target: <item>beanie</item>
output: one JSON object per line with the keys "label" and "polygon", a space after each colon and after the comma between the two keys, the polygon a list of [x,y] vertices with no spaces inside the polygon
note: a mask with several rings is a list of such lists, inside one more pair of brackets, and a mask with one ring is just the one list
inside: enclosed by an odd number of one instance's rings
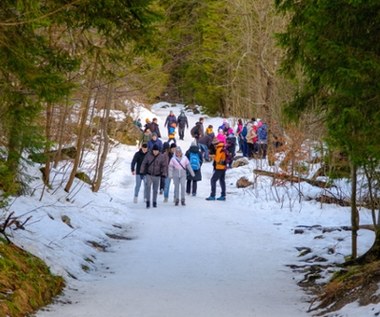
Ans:
{"label": "beanie", "polygon": [[175,143],[172,143],[170,146],[170,148],[176,148],[177,147]]}
{"label": "beanie", "polygon": [[159,146],[156,144],[154,144],[152,148],[152,150],[158,150],[159,152]]}

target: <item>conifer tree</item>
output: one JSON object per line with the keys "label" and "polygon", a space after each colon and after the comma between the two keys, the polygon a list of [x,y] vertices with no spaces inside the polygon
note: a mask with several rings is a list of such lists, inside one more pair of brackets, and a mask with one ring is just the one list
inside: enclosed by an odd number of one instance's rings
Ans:
{"label": "conifer tree", "polygon": [[[335,1],[323,0],[319,1],[303,0],[276,0],[276,6],[290,18],[286,32],[279,36],[280,43],[286,50],[286,57],[282,70],[293,76],[300,69],[304,76],[304,80],[293,100],[285,109],[289,117],[298,118],[305,111],[314,110],[324,114],[328,133],[329,146],[335,147],[347,155],[351,164],[353,185],[356,183],[356,170],[380,159],[380,150],[377,145],[380,135],[380,40],[380,2],[372,0],[339,0]],[[356,205],[356,187],[352,187],[352,194],[352,258],[356,257],[356,237],[359,224],[359,217]],[[380,258],[380,228],[377,228],[375,245],[370,253],[375,258]]]}

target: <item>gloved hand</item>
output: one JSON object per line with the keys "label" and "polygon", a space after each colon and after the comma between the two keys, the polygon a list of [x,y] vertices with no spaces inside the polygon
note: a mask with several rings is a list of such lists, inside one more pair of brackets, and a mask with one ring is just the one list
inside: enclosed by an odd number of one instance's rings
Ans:
{"label": "gloved hand", "polygon": [[141,180],[143,180],[145,176],[145,174],[140,174]]}

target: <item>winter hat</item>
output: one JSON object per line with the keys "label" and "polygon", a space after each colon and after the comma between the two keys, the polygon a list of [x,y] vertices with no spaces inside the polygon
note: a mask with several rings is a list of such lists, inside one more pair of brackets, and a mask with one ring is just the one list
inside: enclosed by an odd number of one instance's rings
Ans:
{"label": "winter hat", "polygon": [[152,150],[158,150],[159,152],[159,146],[156,144],[154,144],[152,148]]}
{"label": "winter hat", "polygon": [[167,150],[168,148],[169,150],[169,146],[170,146],[168,142],[164,142],[163,145],[163,151]]}
{"label": "winter hat", "polygon": [[154,132],[152,133],[152,137],[155,136],[157,136],[157,134],[158,133]]}
{"label": "winter hat", "polygon": [[181,147],[177,146],[179,147],[176,147],[176,152],[181,153],[182,153],[182,151]]}
{"label": "winter hat", "polygon": [[148,145],[145,143],[143,143],[141,147],[144,148],[148,148]]}
{"label": "winter hat", "polygon": [[170,148],[176,148],[177,147],[175,143],[172,143],[170,146]]}

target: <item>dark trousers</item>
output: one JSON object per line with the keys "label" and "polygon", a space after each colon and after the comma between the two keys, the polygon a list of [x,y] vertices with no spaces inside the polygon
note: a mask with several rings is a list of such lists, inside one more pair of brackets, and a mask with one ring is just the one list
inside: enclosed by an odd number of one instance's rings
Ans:
{"label": "dark trousers", "polygon": [[183,127],[179,126],[178,129],[179,138],[180,140],[184,140],[185,127]]}
{"label": "dark trousers", "polygon": [[225,178],[226,170],[214,170],[213,177],[212,175],[211,182],[211,196],[215,197],[216,193],[216,184],[219,179],[219,181],[221,189],[221,196],[226,196],[226,187]]}
{"label": "dark trousers", "polygon": [[197,181],[189,180],[187,180],[186,189],[186,193],[190,194],[190,192],[195,195],[197,191]]}

